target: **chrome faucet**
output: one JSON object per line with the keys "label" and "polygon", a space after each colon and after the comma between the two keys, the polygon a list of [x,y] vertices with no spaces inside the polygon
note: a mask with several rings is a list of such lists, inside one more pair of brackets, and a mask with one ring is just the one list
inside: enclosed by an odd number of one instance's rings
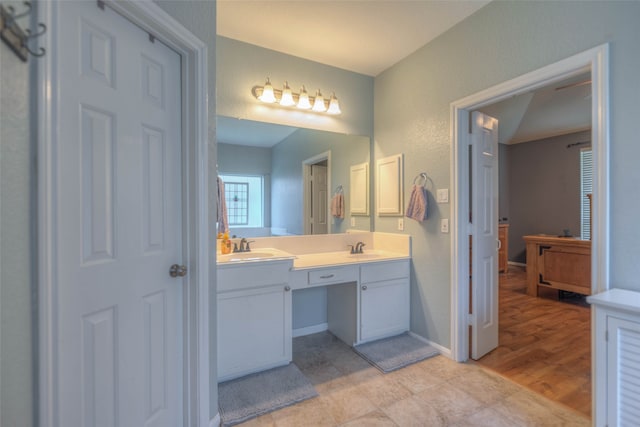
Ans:
{"label": "chrome faucet", "polygon": [[246,238],[241,238],[239,248],[237,243],[234,243],[234,247],[233,251],[234,253],[243,252],[250,252],[251,250],[249,244],[255,242],[253,241],[249,241],[248,242]]}
{"label": "chrome faucet", "polygon": [[358,242],[354,245],[347,245],[351,247],[350,253],[353,254],[362,254],[363,252],[363,248],[365,245],[366,244],[362,242]]}

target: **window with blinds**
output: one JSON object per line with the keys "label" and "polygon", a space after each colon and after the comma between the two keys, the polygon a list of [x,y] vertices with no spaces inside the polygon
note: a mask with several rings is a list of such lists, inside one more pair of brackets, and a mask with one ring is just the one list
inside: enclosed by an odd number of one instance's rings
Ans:
{"label": "window with blinds", "polygon": [[588,240],[591,238],[591,212],[590,201],[588,195],[592,194],[593,171],[592,152],[591,148],[585,148],[580,151],[580,163],[581,185],[581,238]]}

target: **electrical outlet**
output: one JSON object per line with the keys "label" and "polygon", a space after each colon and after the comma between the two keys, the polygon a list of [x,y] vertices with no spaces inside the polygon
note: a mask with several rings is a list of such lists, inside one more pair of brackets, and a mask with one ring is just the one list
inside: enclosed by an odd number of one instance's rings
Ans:
{"label": "electrical outlet", "polygon": [[404,229],[404,219],[402,218],[398,218],[398,229],[399,231],[403,231]]}
{"label": "electrical outlet", "polygon": [[356,219],[355,217],[351,217],[350,222],[350,223],[352,227],[356,226]]}
{"label": "electrical outlet", "polygon": [[449,190],[447,189],[438,189],[437,192],[437,203],[448,203],[449,201]]}
{"label": "electrical outlet", "polygon": [[441,219],[441,232],[444,233],[449,233],[449,220],[445,218],[446,219]]}

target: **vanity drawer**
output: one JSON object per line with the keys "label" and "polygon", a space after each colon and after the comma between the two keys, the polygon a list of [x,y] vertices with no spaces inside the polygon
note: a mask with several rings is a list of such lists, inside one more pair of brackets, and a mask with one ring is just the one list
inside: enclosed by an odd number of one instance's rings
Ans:
{"label": "vanity drawer", "polygon": [[367,283],[376,282],[400,278],[404,278],[409,277],[409,260],[404,260],[400,261],[372,263],[361,266],[361,283]]}
{"label": "vanity drawer", "polygon": [[358,280],[358,268],[353,266],[349,266],[345,267],[338,267],[315,269],[308,272],[308,285],[323,285],[335,283],[344,283],[356,281]]}
{"label": "vanity drawer", "polygon": [[219,267],[217,273],[217,293],[274,285],[279,284],[287,284],[291,265],[291,261],[272,261],[260,263],[241,263],[231,266]]}

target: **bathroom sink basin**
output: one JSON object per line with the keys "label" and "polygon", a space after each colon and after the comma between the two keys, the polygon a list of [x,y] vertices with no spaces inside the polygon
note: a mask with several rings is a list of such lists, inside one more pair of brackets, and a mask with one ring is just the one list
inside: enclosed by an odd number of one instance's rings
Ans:
{"label": "bathroom sink basin", "polygon": [[259,250],[248,252],[242,252],[226,254],[220,254],[216,257],[218,262],[231,262],[254,261],[258,261],[263,260],[287,258],[291,257],[291,255],[282,251],[276,250],[270,250],[259,249]]}
{"label": "bathroom sink basin", "polygon": [[234,253],[222,255],[218,255],[218,259],[222,261],[231,261],[252,260],[256,260],[274,257],[274,254],[270,252],[244,252],[240,253]]}
{"label": "bathroom sink basin", "polygon": [[368,259],[377,258],[381,256],[379,253],[369,252],[364,252],[366,253],[356,254],[348,254],[349,258],[360,259]]}

